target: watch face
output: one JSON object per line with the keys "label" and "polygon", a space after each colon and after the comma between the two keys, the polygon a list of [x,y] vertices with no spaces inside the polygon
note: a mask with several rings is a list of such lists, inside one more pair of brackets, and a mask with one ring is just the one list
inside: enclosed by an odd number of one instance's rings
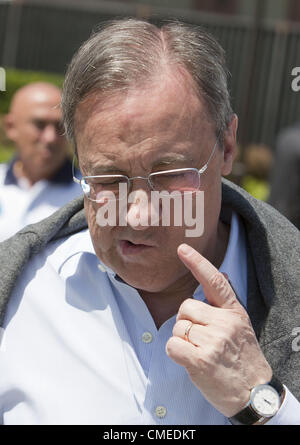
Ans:
{"label": "watch face", "polygon": [[276,390],[272,387],[268,385],[259,385],[253,389],[251,393],[251,405],[254,410],[260,415],[264,417],[270,417],[274,416],[277,412],[280,406],[280,399],[278,394]]}

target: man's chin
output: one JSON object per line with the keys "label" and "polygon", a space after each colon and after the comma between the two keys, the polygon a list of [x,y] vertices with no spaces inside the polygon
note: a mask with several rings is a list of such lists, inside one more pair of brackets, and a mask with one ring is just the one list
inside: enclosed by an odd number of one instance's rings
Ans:
{"label": "man's chin", "polygon": [[158,271],[154,271],[149,274],[149,268],[142,270],[136,270],[131,273],[127,271],[126,272],[122,271],[116,272],[119,277],[126,283],[139,291],[143,291],[149,293],[156,293],[163,292],[173,284],[175,274],[168,280],[166,276],[162,276]]}
{"label": "man's chin", "polygon": [[119,278],[129,285],[139,290],[156,293],[164,291],[174,284],[180,277],[186,274],[186,268],[177,257],[171,258],[166,257],[162,258],[163,253],[157,254],[157,249],[154,249],[155,254],[150,255],[152,247],[136,254],[121,255],[119,251],[115,251],[113,256],[111,251],[109,255],[103,255],[103,252],[98,252],[98,256],[100,260],[116,273]]}
{"label": "man's chin", "polygon": [[44,159],[40,162],[37,164],[36,169],[40,174],[41,177],[48,178],[52,178],[62,166],[63,162],[58,162],[55,160],[51,158],[47,159]]}

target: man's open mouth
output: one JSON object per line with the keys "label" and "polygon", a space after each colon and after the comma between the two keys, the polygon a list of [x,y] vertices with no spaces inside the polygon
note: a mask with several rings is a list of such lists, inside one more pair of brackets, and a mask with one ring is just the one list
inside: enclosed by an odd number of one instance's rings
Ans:
{"label": "man's open mouth", "polygon": [[144,244],[142,243],[135,243],[128,240],[121,240],[120,243],[121,251],[123,255],[131,255],[140,253],[150,249],[154,247],[153,246]]}

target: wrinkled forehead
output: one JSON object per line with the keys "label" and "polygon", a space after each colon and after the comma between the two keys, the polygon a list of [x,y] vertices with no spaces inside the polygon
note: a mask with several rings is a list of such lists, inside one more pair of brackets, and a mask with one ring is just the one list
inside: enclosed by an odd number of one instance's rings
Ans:
{"label": "wrinkled forehead", "polygon": [[212,127],[212,123],[204,102],[190,82],[184,82],[182,77],[174,76],[160,78],[138,89],[130,89],[124,92],[118,92],[108,95],[94,93],[89,95],[77,107],[75,114],[75,135],[77,147],[90,145],[93,139],[99,136],[103,138],[118,134],[122,138],[125,132],[127,137],[140,133],[142,138],[151,137],[152,139],[164,132],[174,131],[178,137],[184,139],[192,136],[193,131],[199,131],[199,125],[204,132],[207,127]]}

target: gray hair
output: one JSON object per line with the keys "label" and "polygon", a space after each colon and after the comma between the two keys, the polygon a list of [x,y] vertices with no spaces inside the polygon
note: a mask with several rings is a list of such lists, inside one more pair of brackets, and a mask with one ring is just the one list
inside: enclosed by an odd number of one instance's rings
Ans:
{"label": "gray hair", "polygon": [[197,92],[204,100],[209,114],[216,127],[216,133],[223,133],[228,126],[233,116],[227,84],[227,73],[224,51],[217,41],[209,34],[201,28],[177,22],[169,22],[160,27],[143,20],[133,19],[121,19],[108,22],[99,29],[82,45],[74,56],[68,68],[65,79],[62,98],[62,109],[66,135],[76,146],[74,126],[74,120],[76,108],[87,96],[94,93],[106,95],[122,92],[141,87],[151,80],[167,66],[182,69],[189,73],[194,82]]}

